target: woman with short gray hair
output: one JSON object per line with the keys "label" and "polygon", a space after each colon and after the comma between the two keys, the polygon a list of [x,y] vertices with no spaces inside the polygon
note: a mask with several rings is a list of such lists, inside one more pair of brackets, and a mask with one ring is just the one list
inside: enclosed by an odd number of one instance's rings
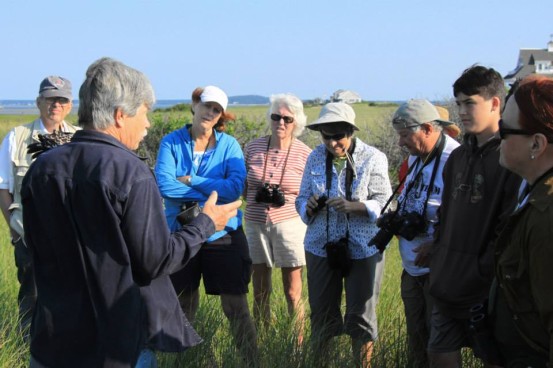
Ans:
{"label": "woman with short gray hair", "polygon": [[299,98],[292,94],[288,93],[283,93],[270,96],[270,106],[267,111],[266,118],[267,127],[271,130],[273,121],[271,116],[275,110],[277,110],[280,105],[285,106],[291,112],[294,117],[294,121],[292,135],[296,137],[300,136],[303,132],[305,128],[307,117],[304,112],[303,102]]}
{"label": "woman with short gray hair", "polygon": [[305,127],[306,117],[303,111],[303,104],[299,98],[291,94],[277,94],[270,97],[271,104],[267,112],[267,122],[271,130],[270,135],[250,141],[245,148],[245,156],[247,172],[247,184],[245,192],[247,203],[245,214],[246,232],[253,264],[254,314],[258,322],[268,325],[270,317],[270,305],[269,301],[272,288],[271,276],[273,267],[281,268],[284,291],[290,315],[297,318],[299,329],[298,341],[302,341],[302,331],[304,310],[301,302],[302,284],[302,270],[305,263],[305,253],[303,247],[303,240],[306,228],[296,212],[294,203],[298,193],[307,157],[311,151],[304,143],[297,139]]}

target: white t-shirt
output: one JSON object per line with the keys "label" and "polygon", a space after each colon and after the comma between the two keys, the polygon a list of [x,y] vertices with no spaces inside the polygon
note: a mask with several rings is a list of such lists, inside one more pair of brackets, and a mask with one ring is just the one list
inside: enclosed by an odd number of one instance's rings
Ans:
{"label": "white t-shirt", "polygon": [[[445,134],[446,141],[444,149],[441,155],[434,181],[432,190],[429,194],[428,202],[426,210],[426,218],[428,226],[425,233],[416,236],[413,240],[409,241],[401,237],[399,239],[399,248],[403,266],[406,271],[412,276],[420,276],[428,273],[430,268],[422,268],[414,265],[414,261],[417,254],[412,250],[424,243],[433,240],[434,224],[437,220],[437,210],[441,203],[441,198],[443,191],[443,179],[442,177],[444,165],[452,151],[459,146],[459,143]],[[430,163],[425,166],[412,188],[407,194],[403,208],[405,212],[413,212],[422,213],[436,159],[434,158]],[[403,201],[407,190],[422,166],[422,162],[419,161],[418,166],[411,170],[405,182],[404,188],[398,199],[398,204]],[[410,168],[417,160],[416,156],[411,155],[408,162]]]}

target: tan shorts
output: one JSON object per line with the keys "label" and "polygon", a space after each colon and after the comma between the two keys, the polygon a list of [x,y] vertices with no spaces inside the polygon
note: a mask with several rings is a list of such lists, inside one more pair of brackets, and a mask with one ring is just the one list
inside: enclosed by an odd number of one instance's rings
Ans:
{"label": "tan shorts", "polygon": [[305,265],[305,254],[303,242],[306,230],[306,226],[299,216],[298,217],[275,224],[269,223],[265,224],[245,221],[245,230],[248,241],[250,251],[250,255],[253,264],[265,264],[269,267],[299,267]]}

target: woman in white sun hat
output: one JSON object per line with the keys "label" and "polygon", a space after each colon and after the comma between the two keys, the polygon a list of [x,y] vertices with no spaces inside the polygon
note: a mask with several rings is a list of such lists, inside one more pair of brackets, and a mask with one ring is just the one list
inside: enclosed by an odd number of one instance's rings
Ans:
{"label": "woman in white sun hat", "polygon": [[[376,306],[378,299],[383,267],[383,255],[373,246],[368,245],[369,240],[379,231],[376,221],[391,192],[386,155],[373,147],[369,146],[353,135],[357,129],[354,110],[346,103],[329,103],[322,108],[318,119],[306,127],[320,132],[323,143],[315,148],[308,158],[296,204],[297,211],[308,226],[304,242],[306,253],[309,300],[311,311],[311,328],[317,356],[322,360],[332,338],[346,332],[351,338],[354,357],[363,368],[369,365],[374,341],[377,337]],[[341,311],[341,299],[344,286],[346,298],[346,311],[343,317]]]}

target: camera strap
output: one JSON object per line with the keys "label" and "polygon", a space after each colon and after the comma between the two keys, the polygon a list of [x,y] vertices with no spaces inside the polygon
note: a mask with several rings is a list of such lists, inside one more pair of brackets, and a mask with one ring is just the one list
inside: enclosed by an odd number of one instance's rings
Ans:
{"label": "camera strap", "polygon": [[[268,158],[269,154],[272,135],[269,135],[268,138],[267,148],[265,158],[264,164],[262,181],[261,185],[265,184],[266,172]],[[279,188],[281,188],[283,178],[287,164],[292,145],[294,141],[294,139],[292,136],[287,152],[282,170],[279,183]]]}
{"label": "camera strap", "polygon": [[[354,166],[353,157],[353,153],[355,149],[355,140],[356,139],[352,138],[350,146],[346,154],[346,178],[345,182],[346,200],[351,201],[352,195],[352,190],[353,180],[356,175]],[[327,198],[330,198],[330,191],[332,184],[333,163],[334,157],[330,152],[326,152],[326,168],[325,172],[326,176],[326,180]],[[346,215],[346,232],[345,237],[349,244],[349,212]],[[327,243],[329,240],[329,212],[330,211],[326,210],[326,217]]]}
{"label": "camera strap", "polygon": [[[438,141],[435,146],[431,152],[426,158],[422,166],[408,186],[405,193],[404,199],[398,207],[398,209],[405,205],[406,200],[409,193],[413,188],[420,175],[422,175],[422,172],[427,165],[434,160],[434,164],[432,172],[430,181],[426,191],[426,196],[422,213],[423,217],[426,212],[427,207],[428,203],[428,199],[432,190],[434,186],[435,177],[436,177],[442,153],[445,147],[446,140],[444,135],[442,132]],[[412,166],[417,167],[420,161],[420,159]]]}
{"label": "camera strap", "polygon": [[[435,158],[436,158],[430,183],[427,192],[427,197],[424,204],[423,215],[426,211],[428,200],[428,194],[431,192],[434,182],[442,152],[445,147],[446,139],[443,132],[442,132],[438,141],[431,152],[425,159],[421,168],[417,173],[414,180],[411,181],[406,189],[406,193],[403,202],[398,204],[398,209],[393,213],[392,219],[396,215],[403,204],[407,195],[414,185],[417,177],[421,174],[424,167],[430,163]],[[419,164],[422,160],[419,156],[412,165],[408,168],[408,172],[402,179],[391,195],[382,209],[380,215],[384,214],[386,210],[407,178],[411,173]]]}

